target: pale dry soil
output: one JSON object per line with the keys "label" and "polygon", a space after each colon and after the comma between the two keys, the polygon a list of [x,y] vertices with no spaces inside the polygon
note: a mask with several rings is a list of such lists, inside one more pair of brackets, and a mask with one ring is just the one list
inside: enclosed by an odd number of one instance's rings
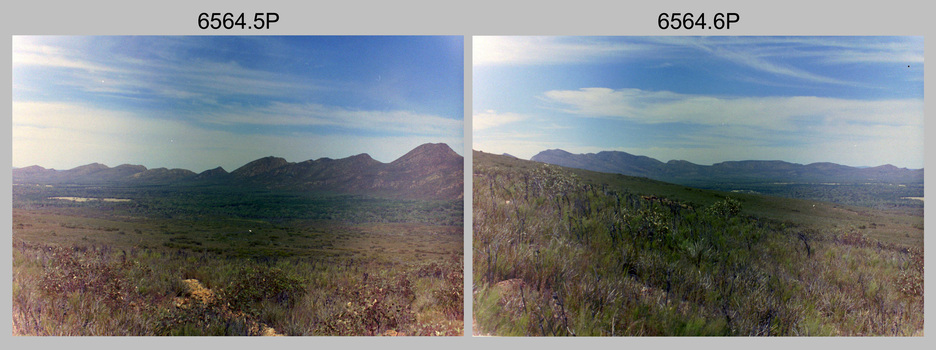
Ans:
{"label": "pale dry soil", "polygon": [[[188,291],[184,297],[179,297],[175,299],[176,306],[180,308],[189,308],[196,304],[209,305],[215,302],[216,298],[213,292],[200,283],[197,279],[187,279],[183,281],[187,287]],[[284,336],[274,329],[261,322],[250,322],[251,334],[259,334],[263,336]],[[224,316],[228,318],[240,318],[244,316],[241,312],[233,312],[222,305]]]}

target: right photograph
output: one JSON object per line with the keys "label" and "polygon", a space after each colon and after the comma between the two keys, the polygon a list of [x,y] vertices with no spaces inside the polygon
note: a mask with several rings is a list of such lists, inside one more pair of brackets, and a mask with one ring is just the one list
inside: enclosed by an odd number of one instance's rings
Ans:
{"label": "right photograph", "polygon": [[479,36],[472,37],[472,210],[473,336],[924,336],[924,37],[729,37],[641,37]]}

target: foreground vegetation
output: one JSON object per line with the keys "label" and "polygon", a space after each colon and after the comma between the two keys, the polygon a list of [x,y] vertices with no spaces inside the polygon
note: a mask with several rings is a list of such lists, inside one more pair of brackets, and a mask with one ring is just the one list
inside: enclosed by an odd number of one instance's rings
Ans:
{"label": "foreground vegetation", "polygon": [[885,212],[819,202],[699,190],[647,180],[564,168],[474,152],[473,234],[474,316],[480,334],[613,336],[626,335],[921,335],[923,327],[923,276],[922,211]]}
{"label": "foreground vegetation", "polygon": [[[463,278],[462,227],[452,223],[457,207],[443,203],[415,203],[407,213],[405,201],[329,196],[312,199],[291,194],[257,191],[247,197],[206,190],[193,196],[157,195],[153,190],[73,188],[14,188],[13,231],[13,335],[461,335],[463,331]],[[51,200],[55,196],[133,199],[127,202]],[[308,208],[329,207],[328,203],[344,203],[326,219]],[[200,207],[192,198],[214,198],[212,205]],[[275,197],[283,200],[277,202],[258,199]],[[443,216],[442,225],[429,223]]]}

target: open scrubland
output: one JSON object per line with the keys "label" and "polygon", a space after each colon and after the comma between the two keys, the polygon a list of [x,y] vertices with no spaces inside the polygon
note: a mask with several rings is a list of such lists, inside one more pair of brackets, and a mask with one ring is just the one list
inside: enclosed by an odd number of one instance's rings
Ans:
{"label": "open scrubland", "polygon": [[888,210],[826,202],[704,190],[639,178],[567,168],[474,151],[473,188],[473,306],[476,334],[530,336],[728,335],[835,336],[870,335],[914,336],[923,333],[923,206],[894,206]]}
{"label": "open scrubland", "polygon": [[[463,257],[462,200],[391,199],[332,193],[315,194],[248,187],[212,186],[149,186],[33,185],[13,185],[12,240],[12,301],[13,335],[461,335],[463,331]],[[77,200],[73,198],[108,198],[121,200]]]}

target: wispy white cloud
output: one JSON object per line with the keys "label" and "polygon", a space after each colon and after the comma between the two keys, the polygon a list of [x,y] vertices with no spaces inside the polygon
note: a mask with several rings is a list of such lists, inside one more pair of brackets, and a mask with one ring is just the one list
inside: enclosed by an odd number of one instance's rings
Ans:
{"label": "wispy white cloud", "polygon": [[106,65],[97,64],[78,57],[77,53],[65,48],[44,44],[35,40],[31,37],[13,36],[12,61],[14,67],[19,66],[36,66],[77,69],[92,71],[112,71],[115,69]]}
{"label": "wispy white cloud", "polygon": [[[321,82],[314,82],[307,79],[300,82],[289,76],[277,73],[247,68],[235,62],[214,62],[202,61],[184,65],[168,65],[160,69],[145,69],[146,76],[153,78],[164,77],[160,81],[160,87],[170,87],[176,89],[189,89],[189,93],[217,95],[272,96],[283,95],[300,91],[312,91],[326,89],[325,84]],[[166,81],[165,76],[172,77],[172,81]]]}
{"label": "wispy white cloud", "polygon": [[[780,43],[788,45],[793,44],[807,48],[809,50],[797,50],[801,55],[815,58],[819,62],[826,64],[859,63],[924,63],[922,37],[905,36],[907,37],[797,37],[783,38]],[[788,56],[791,50],[785,50]]]}
{"label": "wispy white cloud", "polygon": [[463,120],[403,110],[366,110],[352,109],[344,107],[310,103],[295,103],[274,102],[261,106],[226,106],[200,115],[200,123],[233,126],[284,126],[307,127],[336,127],[362,131],[406,133],[423,135],[442,134],[461,134],[464,124]]}
{"label": "wispy white cloud", "polygon": [[510,112],[500,113],[494,110],[487,110],[482,112],[474,113],[472,117],[472,126],[473,130],[483,130],[508,124],[527,120],[531,117],[524,115]]}
{"label": "wispy white cloud", "polygon": [[[212,125],[240,126],[250,128],[267,126],[304,127],[336,127],[359,131],[404,133],[412,135],[461,135],[464,124],[462,120],[405,111],[376,111],[354,110],[342,107],[313,104],[292,104],[275,102],[269,105],[255,108],[228,108],[211,112],[200,117],[199,124]],[[29,126],[43,128],[59,128],[91,133],[125,134],[129,131],[136,130],[148,132],[155,129],[165,129],[169,120],[152,118],[134,113],[103,109],[82,104],[27,102],[14,102],[13,125]],[[187,128],[191,123],[172,126]]]}
{"label": "wispy white cloud", "polygon": [[[300,91],[312,91],[347,87],[339,83],[328,84],[309,80],[297,81],[293,76],[245,67],[234,61],[191,60],[172,55],[157,53],[149,47],[144,54],[154,54],[155,59],[140,59],[120,52],[102,57],[69,47],[44,44],[46,38],[26,37],[14,37],[13,53],[14,70],[18,67],[35,67],[65,69],[70,71],[58,75],[58,85],[71,86],[86,92],[102,95],[119,96],[130,99],[146,99],[163,98],[211,102],[221,96],[256,96],[261,97],[284,96]],[[163,47],[168,51],[178,45],[174,39],[151,38],[149,44]]]}
{"label": "wispy white cloud", "polygon": [[[787,63],[792,58],[806,59],[821,65],[881,63],[923,63],[922,39],[917,37],[868,37],[843,39],[839,37],[677,37],[673,36],[649,37],[497,37],[482,36],[473,38],[473,64],[477,66],[494,65],[540,65],[594,62],[618,62],[629,55],[664,60],[694,55],[728,62],[744,68],[771,75],[815,83],[866,87],[870,86],[852,80],[832,77],[823,73],[822,69],[807,65],[794,65]],[[664,61],[661,65],[672,64]]]}
{"label": "wispy white cloud", "polygon": [[[728,61],[745,68],[775,76],[816,83],[868,88],[875,87],[852,79],[831,77],[825,73],[828,68],[845,64],[923,63],[922,37],[676,37],[654,37],[646,39],[660,44],[694,49],[718,59]],[[802,60],[798,65],[791,64],[792,59]],[[741,75],[740,79],[750,79]]]}
{"label": "wispy white cloud", "polygon": [[643,51],[648,49],[646,45],[617,41],[611,41],[600,38],[587,38],[526,36],[522,37],[496,36],[477,36],[472,38],[472,64],[478,66],[504,64],[526,65],[580,63],[594,61],[611,57],[619,57],[628,53]]}
{"label": "wispy white cloud", "polygon": [[771,130],[791,130],[797,121],[809,122],[860,124],[904,125],[922,128],[923,118],[923,101],[916,99],[892,100],[858,100],[805,96],[779,97],[728,97],[682,94],[665,91],[648,91],[636,89],[583,88],[578,90],[555,90],[545,92],[541,97],[548,107],[567,113],[587,117],[618,118],[648,124],[671,123],[687,123],[703,125],[743,125],[756,126]]}
{"label": "wispy white cloud", "polygon": [[857,85],[857,83],[846,81],[825,76],[791,66],[773,62],[758,56],[752,55],[749,51],[716,48],[702,47],[714,55],[721,58],[749,68],[775,75],[799,79],[812,82],[845,85]]}
{"label": "wispy white cloud", "polygon": [[[490,105],[475,106],[477,110],[495,109],[499,111],[476,113],[475,141],[493,151],[529,156],[548,148],[562,148],[576,153],[615,149],[666,159],[683,159],[704,163],[746,159],[779,159],[798,162],[830,161],[853,165],[903,164],[910,167],[922,167],[923,137],[923,104],[922,91],[923,37],[700,37],[656,36],[650,37],[520,37],[475,39],[475,66],[497,66],[501,75],[487,74],[483,79],[519,79],[535,74],[536,84],[505,80],[502,85],[511,87],[512,100],[493,98],[506,93],[493,88],[475,91],[483,96],[476,101],[492,101]],[[534,120],[493,119],[512,112],[538,115]],[[509,131],[522,129],[526,135],[543,135],[529,138],[511,138]],[[570,127],[563,130],[547,130],[546,124]],[[496,86],[496,80],[477,85]]]}
{"label": "wispy white cloud", "polygon": [[[636,89],[585,88],[577,90],[548,91],[541,98],[549,108],[578,118],[619,120],[648,126],[669,123],[682,132],[669,131],[664,127],[656,127],[658,134],[651,138],[655,153],[638,153],[663,159],[686,159],[696,162],[709,163],[728,160],[757,159],[778,159],[806,163],[832,160],[851,165],[878,165],[889,163],[922,168],[923,132],[923,101],[919,99],[859,100],[805,96],[779,97],[732,97],[680,94],[664,91],[647,91]],[[615,148],[615,140],[599,140],[592,144],[567,144],[559,147],[594,151]],[[642,148],[632,145],[616,147],[641,152],[650,152],[652,147]]]}
{"label": "wispy white cloud", "polygon": [[[286,158],[291,162],[323,157],[340,158],[366,152],[379,161],[390,162],[421,144],[443,142],[449,144],[457,153],[462,153],[464,145],[461,133],[421,134],[419,123],[440,123],[452,129],[450,120],[432,122],[432,118],[399,118],[389,115],[356,122],[374,128],[392,127],[399,129],[411,128],[416,130],[403,136],[369,135],[314,135],[295,133],[282,135],[266,134],[242,134],[197,126],[183,120],[159,120],[124,111],[110,110],[83,104],[26,102],[13,102],[13,166],[43,165],[65,169],[94,162],[101,162],[111,166],[127,163],[137,163],[146,158],[148,167],[178,167],[198,171],[220,165],[229,171],[257,158],[273,155]],[[392,125],[395,119],[404,125]],[[461,131],[462,123],[458,121],[457,128]],[[211,159],[212,163],[206,165],[205,159]],[[443,128],[437,125],[428,128]]]}
{"label": "wispy white cloud", "polygon": [[688,37],[671,39],[665,43],[684,46],[688,48],[693,48],[714,58],[731,62],[744,67],[772,75],[798,79],[818,83],[845,85],[855,85],[856,83],[830,77],[794,66],[779,62],[778,57],[788,58],[792,55],[797,55],[802,48],[792,49],[786,41],[782,39],[776,42],[774,38],[723,38]]}
{"label": "wispy white cloud", "polygon": [[[411,50],[397,50],[396,42],[409,45],[408,39],[392,38],[385,49],[372,49],[383,40],[350,38],[348,47],[334,47],[326,41],[344,39],[240,37],[235,38],[191,37],[96,37],[14,36],[13,41],[13,130],[14,162],[16,166],[40,165],[65,168],[99,161],[110,165],[139,162],[147,166],[185,167],[196,171],[199,167],[222,165],[226,170],[262,156],[274,155],[297,161],[320,157],[342,157],[366,152],[380,161],[391,161],[424,142],[446,142],[457,152],[463,152],[464,119],[459,108],[446,106],[450,94],[461,98],[461,89],[431,82],[434,73],[447,74],[448,66],[426,69],[410,60],[358,59],[357,52],[379,51],[403,57],[407,55],[431,56],[438,51],[431,44]],[[367,79],[370,70],[384,75],[379,85]],[[425,96],[440,96],[436,102]]]}

